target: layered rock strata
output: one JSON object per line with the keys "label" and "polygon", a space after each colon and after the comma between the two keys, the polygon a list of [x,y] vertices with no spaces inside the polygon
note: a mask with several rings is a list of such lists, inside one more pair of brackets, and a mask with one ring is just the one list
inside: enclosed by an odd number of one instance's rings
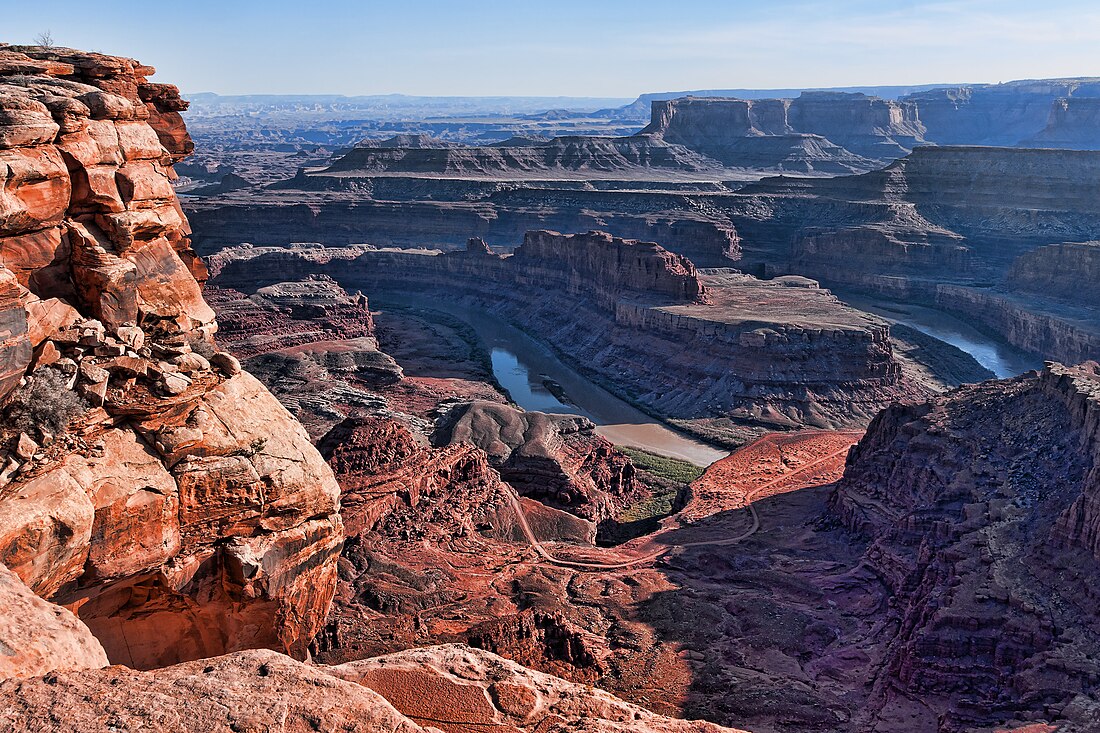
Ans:
{"label": "layered rock strata", "polygon": [[[999,148],[922,147],[883,170],[859,176],[817,181],[769,181],[747,187],[740,194],[771,202],[773,225],[783,225],[794,243],[791,264],[804,273],[840,280],[846,271],[851,282],[878,270],[890,275],[920,275],[941,279],[1001,275],[1014,257],[1058,237],[1069,238],[1097,230],[1100,225],[1096,183],[1100,154],[1086,151],[1028,150]],[[813,218],[813,229],[807,231],[804,219]],[[890,253],[876,240],[889,245]]]}
{"label": "layered rock strata", "polygon": [[945,87],[917,92],[902,98],[903,102],[914,105],[925,128],[925,139],[938,144],[987,145],[1033,147],[1063,147],[1077,149],[1095,149],[1097,140],[1095,127],[1084,135],[1076,134],[1072,118],[1067,112],[1082,106],[1086,109],[1095,108],[1095,102],[1100,96],[1100,80],[1093,78],[1022,80],[996,84]]}
{"label": "layered rock strata", "polygon": [[1100,241],[1052,244],[1021,256],[1014,261],[1007,277],[1006,284],[1010,289],[1100,308]]}
{"label": "layered rock strata", "polygon": [[830,154],[808,159],[807,168],[835,174],[869,170],[877,164],[903,156],[923,141],[924,130],[915,105],[853,93],[829,92],[804,92],[796,99],[761,99],[753,100],[685,97],[677,99],[652,101],[651,122],[640,134],[683,146],[735,167],[747,167],[745,156],[752,148],[774,140],[796,139],[815,142],[822,151]]}
{"label": "layered rock strata", "polygon": [[296,282],[281,282],[262,288],[250,296],[235,290],[210,286],[205,296],[219,314],[218,344],[241,359],[247,369],[258,376],[307,430],[315,441],[346,416],[344,409],[378,406],[384,401],[374,390],[402,380],[402,369],[391,357],[379,350],[373,317],[364,296],[349,294],[329,278],[312,277]]}
{"label": "layered rock strata", "polygon": [[511,257],[496,256],[475,240],[464,253],[308,248],[282,250],[242,249],[212,257],[217,284],[251,289],[291,273],[327,273],[345,285],[371,292],[388,290],[453,298],[470,297],[535,333],[597,377],[652,410],[673,418],[726,418],[781,426],[853,424],[869,418],[884,404],[909,392],[891,353],[886,324],[844,306],[810,280],[791,278],[765,282],[737,274],[698,275],[689,263],[652,244],[626,242],[602,233],[568,236],[533,231]]}
{"label": "layered rock strata", "polygon": [[[1073,274],[1058,275],[1059,282],[1041,274],[1053,268],[1055,259],[1090,273],[1090,251],[1086,245],[1046,247],[1042,245],[1092,239],[1100,232],[1100,211],[1096,204],[1100,158],[1095,151],[1039,150],[1000,148],[923,147],[885,169],[860,176],[817,181],[772,180],[749,186],[726,200],[728,214],[743,237],[743,267],[772,274],[797,273],[895,299],[922,303],[963,315],[1017,347],[1044,357],[1070,362],[1095,357],[1095,291],[1088,277],[1080,277],[1078,287],[1069,284]],[[1045,276],[1049,291],[1036,281]]]}
{"label": "layered rock strata", "polygon": [[574,136],[520,145],[501,144],[481,147],[402,145],[389,141],[378,146],[361,144],[323,170],[324,174],[409,174],[466,177],[527,177],[565,173],[587,177],[645,175],[654,171],[689,173],[721,171],[721,164],[683,146],[642,138],[607,138]]}
{"label": "layered rock strata", "polygon": [[1075,368],[1051,364],[1039,374],[963,388],[923,405],[890,407],[877,418],[853,453],[831,504],[845,525],[871,541],[864,560],[894,598],[885,619],[899,630],[885,649],[882,667],[875,677],[869,717],[895,706],[898,695],[914,700],[938,700],[940,730],[968,729],[1015,717],[1071,718],[1095,705],[1099,676],[1094,657],[1096,641],[1082,630],[1082,620],[1093,617],[1091,593],[1097,570],[1095,510],[1100,460],[1100,367],[1091,362]]}
{"label": "layered rock strata", "polygon": [[4,469],[0,475],[0,559],[36,593],[64,605],[90,627],[111,661],[143,669],[250,647],[269,647],[300,655],[323,621],[335,588],[335,561],[342,538],[337,484],[303,430],[260,383],[242,370],[236,358],[213,349],[214,313],[201,296],[205,269],[190,248],[188,224],[171,187],[172,165],[193,148],[179,113],[187,107],[174,87],[147,82],[154,69],[127,59],[60,49],[0,47],[0,289],[4,335],[0,342],[0,398],[5,398]]}
{"label": "layered rock strata", "polygon": [[442,418],[433,437],[434,442],[444,444],[468,442],[484,450],[503,478],[524,495],[598,523],[614,518],[640,491],[633,466],[628,458],[615,450],[610,442],[594,433],[594,424],[586,418],[574,415],[555,415],[536,412],[524,412],[506,405],[480,401],[458,405]]}
{"label": "layered rock strata", "polygon": [[357,188],[367,187],[370,195],[354,192],[316,193],[317,176],[295,178],[284,190],[244,192],[204,199],[186,197],[184,202],[195,229],[195,246],[205,255],[246,242],[258,245],[287,245],[299,242],[323,242],[329,245],[368,243],[384,246],[462,249],[468,236],[479,236],[494,246],[513,246],[529,230],[552,228],[562,231],[610,230],[620,237],[663,242],[702,265],[727,266],[739,251],[739,235],[733,226],[699,204],[694,192],[659,191],[651,195],[620,191],[586,191],[592,184],[571,187],[469,182],[440,184],[396,178],[397,184],[379,179],[356,183]]}

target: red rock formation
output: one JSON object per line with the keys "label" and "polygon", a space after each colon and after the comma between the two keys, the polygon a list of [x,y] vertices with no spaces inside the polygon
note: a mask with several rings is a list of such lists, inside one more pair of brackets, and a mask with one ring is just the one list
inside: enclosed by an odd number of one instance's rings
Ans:
{"label": "red rock formation", "polygon": [[268,386],[316,440],[342,419],[349,405],[380,403],[381,397],[366,391],[397,382],[403,377],[401,367],[378,347],[373,320],[364,295],[350,295],[331,280],[318,275],[298,282],[279,282],[248,296],[235,290],[209,286],[205,296],[217,311],[219,321],[218,344],[242,359],[245,366]]}
{"label": "red rock formation", "polygon": [[[0,94],[13,113],[5,117],[8,145],[0,154],[7,165],[0,221],[4,266],[15,274],[21,285],[40,297],[72,297],[94,317],[113,327],[135,322],[147,330],[175,331],[212,330],[213,313],[203,300],[189,266],[195,259],[187,236],[190,232],[168,180],[171,163],[189,151],[186,137],[167,135],[163,144],[155,129],[169,127],[184,105],[168,86],[157,86],[156,101],[147,104],[138,91],[153,70],[126,59],[62,50],[0,50]],[[37,76],[18,76],[40,57],[47,68]]]}
{"label": "red rock formation", "polygon": [[98,669],[108,665],[107,656],[99,642],[84,625],[69,612],[43,600],[30,591],[16,575],[0,565],[0,642],[5,652],[0,657],[0,679],[35,677],[54,670]]}
{"label": "red rock formation", "polygon": [[366,297],[360,294],[348,295],[331,279],[317,278],[295,282],[280,283],[259,289],[251,296],[214,287],[206,289],[205,297],[219,315],[218,341],[240,358],[247,359],[259,354],[315,342],[374,338],[374,325]]}
{"label": "red rock formation", "polygon": [[55,672],[30,680],[8,680],[0,683],[0,725],[12,732],[40,731],[44,720],[57,733],[82,733],[110,726],[120,730],[169,730],[184,733],[211,733],[215,731],[279,730],[291,733],[337,729],[357,733],[373,733],[382,730],[398,733],[427,733],[435,728],[424,729],[397,711],[381,695],[355,682],[342,680],[325,670],[308,666],[271,651],[248,651],[144,673],[116,665],[99,671]]}
{"label": "red rock formation", "polygon": [[737,732],[707,722],[668,719],[621,701],[607,693],[527,669],[492,654],[455,645],[446,645],[415,650],[330,668],[332,675],[367,686],[383,695],[402,713],[423,724],[438,726],[449,733],[464,733],[469,730],[529,731],[588,732],[648,731],[674,733],[693,731],[704,733]]}
{"label": "red rock formation", "polygon": [[484,450],[503,478],[523,495],[598,523],[615,517],[640,491],[630,459],[615,450],[610,442],[594,433],[594,426],[587,418],[571,415],[549,415],[538,412],[524,412],[503,404],[480,401],[457,406],[442,421],[432,440],[445,444],[468,442]]}
{"label": "red rock formation", "polygon": [[469,444],[456,444],[436,451],[418,444],[408,429],[396,421],[370,417],[348,418],[322,438],[318,445],[335,472],[341,488],[343,513],[349,537],[368,533],[376,529],[390,536],[417,537],[448,535],[466,536],[493,524],[497,513],[509,513],[504,494],[512,490],[502,483],[483,452]]}
{"label": "red rock formation", "polygon": [[914,700],[938,700],[940,731],[993,724],[1011,718],[1074,716],[1067,704],[1079,694],[1095,698],[1100,671],[1094,659],[1095,641],[1081,639],[1079,629],[1095,616],[1096,558],[1100,452],[1100,368],[1094,362],[1074,369],[1051,364],[1039,374],[963,388],[923,405],[890,407],[877,418],[852,454],[832,504],[838,517],[871,541],[864,560],[894,595],[885,621],[898,629],[875,676],[870,711],[895,707],[899,695]]}
{"label": "red rock formation", "polygon": [[488,653],[457,646],[440,646],[337,667],[310,667],[269,651],[250,651],[175,666],[153,672],[139,672],[118,667],[94,671],[52,673],[41,678],[0,682],[0,724],[14,733],[38,731],[44,719],[58,733],[81,733],[101,727],[105,721],[121,730],[156,729],[191,733],[275,729],[289,733],[337,729],[351,733],[372,733],[383,730],[393,733],[465,733],[470,730],[522,733],[740,733],[711,723],[665,718],[597,690],[526,669]]}
{"label": "red rock formation", "polygon": [[211,354],[214,314],[202,297],[198,277],[206,276],[190,248],[189,229],[169,182],[172,164],[192,148],[178,112],[186,107],[174,87],[147,83],[153,70],[132,60],[62,49],[0,47],[0,399],[8,397],[0,440],[6,448],[0,480],[0,559],[37,593],[66,606],[91,628],[112,661],[145,668],[262,645],[300,655],[323,621],[335,587],[335,557],[342,538],[336,482],[302,429],[278,402],[228,354]]}
{"label": "red rock formation", "polygon": [[599,228],[625,238],[660,242],[673,251],[687,255],[699,266],[727,266],[739,256],[741,243],[736,229],[712,210],[702,211],[688,203],[693,200],[661,190],[641,195],[620,191],[583,192],[521,187],[506,181],[302,175],[279,184],[277,189],[252,190],[209,198],[189,197],[185,204],[194,228],[196,246],[205,254],[249,242],[259,245],[289,245],[294,243],[321,241],[333,246],[369,242],[379,246],[461,248],[470,236],[480,236],[493,246],[512,247],[530,230],[586,231]]}

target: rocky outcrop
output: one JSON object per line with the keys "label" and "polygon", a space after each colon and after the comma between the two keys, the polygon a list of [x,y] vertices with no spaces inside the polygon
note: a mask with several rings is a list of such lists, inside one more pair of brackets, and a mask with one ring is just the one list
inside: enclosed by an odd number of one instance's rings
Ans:
{"label": "rocky outcrop", "polygon": [[361,406],[378,404],[382,399],[369,390],[398,382],[402,377],[402,368],[378,347],[373,319],[365,295],[348,293],[329,277],[310,275],[297,282],[277,282],[248,296],[239,291],[212,286],[206,289],[206,298],[217,311],[219,320],[218,344],[241,359],[245,367],[258,376],[306,428],[312,438],[318,439],[346,416],[340,406]]}
{"label": "rocky outcrop", "polygon": [[186,663],[148,673],[115,666],[100,671],[58,672],[27,681],[10,680],[0,683],[0,722],[8,731],[40,731],[44,720],[52,731],[75,733],[101,729],[106,721],[118,730],[146,729],[201,733],[273,729],[296,733],[328,728],[367,733],[384,730],[400,733],[420,733],[427,730],[397,711],[383,696],[362,685],[340,679],[324,669],[312,667],[271,651],[247,651],[217,658]]}
{"label": "rocky outcrop", "polygon": [[376,531],[406,538],[445,535],[468,535],[493,524],[497,513],[510,514],[505,496],[511,489],[502,483],[483,452],[468,444],[456,444],[436,451],[419,444],[408,429],[396,421],[372,416],[346,419],[320,440],[319,449],[332,466],[341,486],[343,512],[349,538]]}
{"label": "rocky outcrop", "polygon": [[1091,588],[1095,587],[1097,467],[1100,463],[1100,367],[1091,363],[1074,368],[1051,364],[1039,374],[963,388],[925,404],[891,407],[878,416],[851,455],[832,502],[836,516],[871,542],[864,559],[895,597],[886,619],[900,630],[887,649],[882,670],[874,681],[873,711],[891,705],[896,693],[946,702],[941,731],[988,725],[1015,715],[1060,714],[1076,695],[1095,696],[1100,675],[1092,656],[1094,643],[1080,635],[1081,622],[1094,616]]}
{"label": "rocky outcrop", "polygon": [[219,314],[218,341],[240,358],[247,359],[261,354],[320,341],[345,340],[374,337],[374,325],[366,297],[359,294],[350,296],[330,278],[318,278],[294,282],[278,283],[260,289],[250,296],[213,287],[208,290],[206,297]]}
{"label": "rocky outcrop", "polygon": [[[150,331],[187,332],[212,327],[213,313],[203,301],[194,275],[201,272],[187,237],[189,230],[170,185],[170,165],[191,150],[189,138],[175,130],[183,104],[172,86],[148,84],[144,78],[154,70],[125,59],[73,52],[25,49],[26,53],[0,49],[0,87],[5,109],[5,213],[0,222],[4,265],[29,292],[42,299],[66,297],[112,328],[132,322]],[[24,75],[27,63],[49,67],[34,75]]]}
{"label": "rocky outcrop", "polygon": [[383,695],[399,710],[416,721],[439,726],[450,733],[495,726],[503,730],[596,732],[641,731],[718,733],[731,730],[707,722],[668,719],[622,701],[607,693],[534,671],[486,652],[455,645],[445,645],[415,650],[330,668],[333,675],[371,688]]}
{"label": "rocky outcrop", "polygon": [[739,733],[710,723],[662,717],[597,690],[526,669],[489,653],[458,646],[440,646],[334,667],[311,667],[270,651],[243,652],[151,672],[139,672],[120,667],[91,672],[58,672],[39,679],[0,682],[0,721],[12,732],[37,731],[46,719],[53,731],[78,733],[100,727],[105,719],[118,729],[167,729],[189,733],[277,729],[290,733],[334,729],[356,733],[384,730],[396,733],[462,732],[480,730],[550,733],[723,733]]}
{"label": "rocky outcrop", "polygon": [[[523,551],[527,539],[520,522],[524,521],[535,537],[591,544],[596,534],[592,523],[528,499],[518,499],[514,488],[501,480],[484,452],[470,443],[457,442],[436,449],[422,443],[407,426],[390,417],[362,416],[344,419],[318,443],[338,478],[342,491],[342,512],[348,536],[341,561],[341,580],[329,623],[314,644],[314,654],[325,661],[345,661],[417,645],[408,635],[408,615],[436,608],[443,598],[462,606],[476,580],[439,568],[418,567],[422,560],[414,548],[435,547],[439,553],[472,552],[488,559]],[[560,641],[556,636],[540,644],[527,640],[525,662],[543,661],[539,668],[559,670],[570,663],[554,651]],[[464,639],[463,628],[477,624],[465,618],[465,611],[448,624],[447,642]],[[364,618],[381,614],[391,616],[376,623],[364,623]],[[511,655],[503,640],[493,650]],[[424,640],[440,638],[423,629]],[[494,608],[499,604],[490,597],[481,596]]]}
{"label": "rocky outcrop", "polygon": [[0,565],[0,639],[4,652],[0,659],[0,679],[35,677],[54,670],[99,669],[109,664],[106,654],[99,642],[91,633],[72,613],[38,598],[14,573]]}
{"label": "rocky outcrop", "polygon": [[524,495],[598,523],[614,518],[640,491],[630,459],[617,451],[609,441],[595,434],[593,423],[586,418],[574,415],[550,415],[539,412],[525,412],[507,405],[480,401],[455,406],[441,421],[432,440],[443,445],[468,442],[484,450],[502,478]]}
{"label": "rocky outcrop", "polygon": [[39,595],[65,606],[92,630],[110,661],[144,669],[250,647],[269,647],[300,655],[323,621],[335,587],[335,561],[342,538],[337,484],[300,425],[234,358],[213,348],[214,313],[201,296],[205,268],[190,249],[189,228],[170,184],[173,164],[193,147],[178,113],[186,107],[174,87],[147,82],[154,70],[132,60],[63,49],[3,46],[0,53],[0,396],[6,398],[3,424],[4,468],[0,475],[0,560]]}

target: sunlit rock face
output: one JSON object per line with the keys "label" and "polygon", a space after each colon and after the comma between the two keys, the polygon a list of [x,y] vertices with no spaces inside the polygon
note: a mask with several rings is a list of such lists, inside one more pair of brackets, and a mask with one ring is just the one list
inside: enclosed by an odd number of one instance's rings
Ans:
{"label": "sunlit rock face", "polygon": [[6,400],[0,496],[0,559],[37,594],[66,606],[92,630],[110,661],[144,669],[258,646],[299,654],[323,622],[335,588],[335,560],[342,538],[336,481],[299,424],[234,358],[213,350],[214,313],[201,296],[206,270],[190,248],[190,230],[171,186],[172,166],[194,148],[179,114],[186,106],[175,87],[146,81],[155,70],[128,59],[66,49],[2,46],[0,50],[0,399]]}

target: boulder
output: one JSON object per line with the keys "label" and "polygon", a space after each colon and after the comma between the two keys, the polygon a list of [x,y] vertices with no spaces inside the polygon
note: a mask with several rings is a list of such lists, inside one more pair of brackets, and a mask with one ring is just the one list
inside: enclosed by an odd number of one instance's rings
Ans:
{"label": "boulder", "polygon": [[5,651],[0,656],[0,680],[41,676],[47,672],[105,668],[109,663],[103,648],[87,627],[68,611],[43,600],[28,589],[16,574],[0,564],[0,644]]}

